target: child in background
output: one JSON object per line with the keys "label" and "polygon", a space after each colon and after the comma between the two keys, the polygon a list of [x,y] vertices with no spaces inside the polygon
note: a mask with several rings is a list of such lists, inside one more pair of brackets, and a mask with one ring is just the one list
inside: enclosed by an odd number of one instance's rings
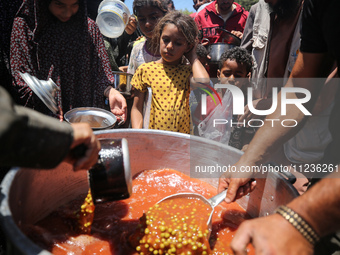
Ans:
{"label": "child in background", "polygon": [[[213,126],[213,119],[227,119],[231,117],[232,105],[232,101],[231,94],[227,91],[223,94],[222,105],[218,105],[215,109],[207,105],[207,109],[213,109],[207,112],[207,116],[199,125],[199,135],[213,140],[225,143],[228,141],[229,145],[242,150],[243,145],[249,142],[246,138],[246,131],[253,131],[252,129],[241,127],[232,127],[229,133],[227,131],[226,124]],[[247,88],[249,85],[249,80],[253,64],[252,56],[244,49],[239,47],[235,47],[228,50],[221,55],[217,75],[221,84],[229,84],[234,85],[241,89],[246,97]],[[233,115],[233,122],[237,122],[240,116]],[[228,112],[226,109],[229,107]]]}
{"label": "child in background", "polygon": [[[152,90],[152,99],[149,126],[150,129],[158,129],[186,133],[190,133],[190,112],[189,105],[190,83],[199,86],[200,83],[209,84],[209,76],[205,68],[198,59],[196,52],[198,30],[196,24],[190,16],[177,11],[174,11],[169,13],[161,19],[155,29],[152,45],[157,48],[161,55],[161,59],[140,66],[133,77],[131,83],[135,90],[135,96],[132,111],[132,128],[142,128],[143,118],[142,113],[145,93],[150,86]],[[182,64],[184,55],[191,65],[186,65]]]}
{"label": "child in background", "polygon": [[197,46],[196,52],[199,60],[202,64],[207,70],[209,73],[209,61],[211,58],[208,50],[203,44],[199,43]]}
{"label": "child in background", "polygon": [[244,93],[246,95],[248,84],[249,86],[249,80],[251,73],[253,65],[253,60],[251,55],[244,49],[239,47],[235,47],[224,52],[221,56],[219,64],[219,68],[217,71],[217,76],[219,79],[221,84],[225,84],[228,83],[236,86],[241,89]]}
{"label": "child in background", "polygon": [[166,1],[162,0],[134,0],[133,5],[133,13],[137,16],[140,29],[146,38],[146,40],[142,40],[138,43],[134,45],[130,55],[129,65],[127,71],[129,73],[134,74],[136,70],[141,64],[146,63],[160,59],[159,52],[154,51],[151,46],[151,40],[153,33],[154,29],[158,22],[168,11],[168,6]]}
{"label": "child in background", "polygon": [[[217,75],[220,80],[220,83],[224,84],[227,83],[234,85],[241,89],[246,99],[247,92],[247,88],[249,85],[249,80],[251,72],[253,65],[253,60],[251,56],[245,48],[235,47],[223,53],[219,64],[219,68],[217,71]],[[229,141],[229,145],[238,149],[243,149],[244,146],[249,143],[255,133],[255,129],[250,127],[236,126],[231,127],[231,133]],[[241,116],[233,115],[233,122],[239,122]]]}

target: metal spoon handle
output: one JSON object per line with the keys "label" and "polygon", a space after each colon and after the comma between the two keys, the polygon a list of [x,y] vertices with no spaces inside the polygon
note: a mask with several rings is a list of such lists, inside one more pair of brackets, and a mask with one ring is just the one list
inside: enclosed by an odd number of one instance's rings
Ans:
{"label": "metal spoon handle", "polygon": [[209,199],[208,200],[213,208],[214,208],[218,205],[223,201],[224,201],[225,197],[226,197],[227,189],[225,190],[213,197]]}

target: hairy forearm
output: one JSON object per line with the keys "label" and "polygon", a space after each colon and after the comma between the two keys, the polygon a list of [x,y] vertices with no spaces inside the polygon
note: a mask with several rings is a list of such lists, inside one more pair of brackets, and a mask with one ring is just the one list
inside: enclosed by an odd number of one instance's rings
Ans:
{"label": "hairy forearm", "polygon": [[315,230],[321,237],[334,232],[340,229],[340,173],[333,173],[326,178],[321,180],[317,183],[304,194],[291,202],[287,205],[296,212],[308,222]]}
{"label": "hairy forearm", "polygon": [[[241,158],[241,164],[257,164],[264,163],[274,151],[298,132],[303,125],[307,117],[298,107],[293,104],[287,104],[286,116],[282,114],[281,102],[286,103],[286,99],[293,100],[298,100],[301,94],[293,93],[287,93],[285,98],[281,101],[282,90],[278,95],[278,101],[276,110],[271,115],[267,116],[263,126],[259,129],[250,144],[245,153]],[[302,105],[311,113],[320,92],[322,82],[314,77],[322,77],[325,72],[316,73],[320,64],[323,63],[324,55],[303,54],[301,53],[298,57],[297,61],[294,67],[290,78],[284,88],[302,88],[310,91],[311,99]],[[313,63],[313,65],[305,66],[306,61],[308,63]],[[293,126],[297,123],[297,127],[285,127],[287,126]],[[280,123],[285,120],[285,126]],[[288,121],[289,120],[294,120],[295,124]],[[276,120],[274,122],[269,120]]]}
{"label": "hairy forearm", "polygon": [[[279,107],[281,104],[281,92],[278,95],[278,106],[275,112],[267,117],[264,121],[264,125],[257,131],[254,137],[248,147],[244,155],[242,156],[241,161],[244,164],[253,164],[258,165],[262,163],[265,163],[275,150],[281,146],[298,132],[303,125],[306,117],[295,105],[287,105],[287,115],[281,115],[281,107]],[[297,99],[296,94],[290,94],[288,99]]]}

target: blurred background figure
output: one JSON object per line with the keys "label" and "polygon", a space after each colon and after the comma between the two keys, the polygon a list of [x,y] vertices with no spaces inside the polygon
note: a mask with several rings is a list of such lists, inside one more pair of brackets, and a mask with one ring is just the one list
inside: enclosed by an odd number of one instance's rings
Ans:
{"label": "blurred background figure", "polygon": [[242,38],[243,33],[246,22],[248,16],[248,12],[240,5],[232,0],[215,0],[207,5],[200,11],[196,13],[195,21],[198,27],[202,34],[202,38],[207,38],[211,44],[223,41],[222,40],[221,33],[215,28],[221,28],[226,30],[234,34],[240,38]]}
{"label": "blurred background figure", "polygon": [[[240,38],[242,38],[244,29],[248,15],[248,12],[239,4],[231,0],[216,0],[207,4],[199,11],[197,13],[194,19],[200,31],[200,39],[203,44],[211,47],[211,55],[213,60],[210,64],[210,68],[209,73],[210,77],[215,78],[217,77],[218,61],[219,61],[220,53],[213,54],[214,50],[223,47],[223,44],[228,44],[236,46],[239,46]],[[218,55],[215,60],[215,55]]]}
{"label": "blurred background figure", "polygon": [[0,1],[0,61],[0,78],[1,84],[11,95],[13,99],[17,102],[17,94],[15,90],[12,85],[12,77],[10,67],[10,40],[12,27],[15,16],[20,7],[22,3],[22,0],[13,0],[11,1]]}
{"label": "blurred background figure", "polygon": [[208,72],[209,68],[209,61],[211,58],[208,51],[207,47],[206,47],[200,43],[197,46],[196,53],[198,57],[199,60],[202,64],[207,70]]}
{"label": "blurred background figure", "polygon": [[206,4],[211,2],[213,0],[193,0],[193,8],[197,11],[195,12],[190,14],[191,17],[194,18],[201,7],[205,6]]}
{"label": "blurred background figure", "polygon": [[169,11],[171,11],[175,10],[175,6],[173,0],[164,0],[167,2]]}

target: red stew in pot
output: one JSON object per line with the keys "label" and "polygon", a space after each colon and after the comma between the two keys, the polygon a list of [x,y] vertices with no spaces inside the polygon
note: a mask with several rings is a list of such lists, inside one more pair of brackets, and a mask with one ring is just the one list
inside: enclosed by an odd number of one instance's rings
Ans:
{"label": "red stew in pot", "polygon": [[[62,206],[34,225],[21,226],[24,233],[38,245],[54,254],[60,255],[69,254],[112,254],[116,255],[143,254],[190,254],[232,254],[230,243],[239,224],[250,217],[237,203],[228,204],[223,202],[215,208],[212,220],[212,230],[209,243],[205,235],[207,233],[206,224],[211,209],[193,200],[188,207],[188,201],[177,201],[171,204],[161,203],[157,206],[154,205],[163,198],[172,194],[189,192],[200,194],[208,199],[217,194],[216,188],[207,183],[200,180],[191,178],[183,173],[169,169],[161,170],[149,170],[141,172],[133,179],[133,194],[129,199],[95,205],[93,217],[93,222],[89,231],[79,230],[79,223],[84,223],[79,221],[79,209],[83,204],[85,196],[81,196],[73,201]],[[247,254],[254,254],[254,249],[249,245]],[[151,216],[157,219],[157,224],[151,224],[150,220]],[[166,217],[167,213],[172,214],[170,218]],[[202,217],[190,217],[198,214]],[[91,215],[86,215],[91,219]],[[192,219],[197,219],[193,223]]]}

